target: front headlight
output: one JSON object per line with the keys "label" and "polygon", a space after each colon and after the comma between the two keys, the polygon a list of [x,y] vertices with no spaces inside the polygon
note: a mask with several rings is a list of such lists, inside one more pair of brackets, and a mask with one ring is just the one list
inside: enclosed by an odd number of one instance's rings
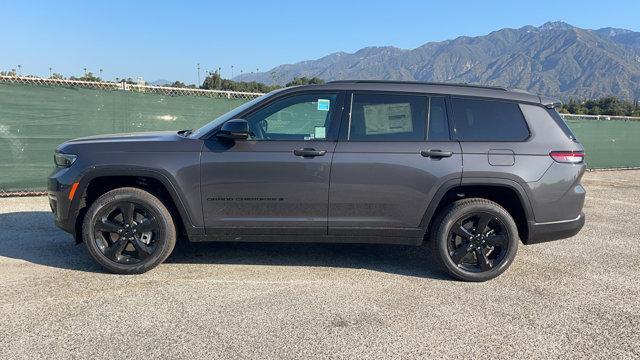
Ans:
{"label": "front headlight", "polygon": [[77,155],[60,153],[55,153],[54,156],[54,161],[57,167],[69,167],[74,163],[77,158]]}

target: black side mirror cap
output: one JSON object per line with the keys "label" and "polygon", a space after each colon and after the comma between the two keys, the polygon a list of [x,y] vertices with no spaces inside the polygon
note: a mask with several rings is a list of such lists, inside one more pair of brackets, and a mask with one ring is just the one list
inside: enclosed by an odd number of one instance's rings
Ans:
{"label": "black side mirror cap", "polygon": [[232,119],[223,124],[223,125],[216,135],[216,136],[220,138],[231,139],[239,139],[243,140],[248,138],[251,133],[249,129],[249,125],[247,121],[243,119]]}

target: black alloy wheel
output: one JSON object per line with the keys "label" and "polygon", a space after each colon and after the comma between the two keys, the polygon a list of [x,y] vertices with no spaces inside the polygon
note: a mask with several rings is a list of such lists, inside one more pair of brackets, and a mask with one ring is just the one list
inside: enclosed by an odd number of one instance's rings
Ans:
{"label": "black alloy wheel", "polygon": [[176,230],[172,216],[168,209],[158,197],[140,188],[124,187],[112,190],[102,195],[91,204],[84,217],[82,228],[83,240],[91,257],[110,272],[122,274],[138,274],[148,271],[164,261],[173,251],[176,241]]}
{"label": "black alloy wheel", "polygon": [[105,209],[95,220],[94,224],[96,245],[107,258],[117,263],[126,264],[138,263],[152,255],[157,249],[157,239],[160,234],[160,229],[156,219],[158,215],[153,213],[143,205],[129,201],[120,201]]}
{"label": "black alloy wheel", "polygon": [[485,272],[500,264],[505,258],[508,251],[508,239],[510,235],[505,225],[495,216],[489,213],[483,212],[478,212],[467,215],[455,222],[449,233],[448,249],[451,260],[458,266],[467,271],[474,272]]}
{"label": "black alloy wheel", "polygon": [[435,260],[441,267],[451,275],[461,280],[479,282],[495,278],[506,270],[514,260],[520,240],[516,223],[510,213],[500,205],[490,200],[479,198],[469,198],[456,201],[443,209],[433,223],[432,228],[429,232],[429,240]]}

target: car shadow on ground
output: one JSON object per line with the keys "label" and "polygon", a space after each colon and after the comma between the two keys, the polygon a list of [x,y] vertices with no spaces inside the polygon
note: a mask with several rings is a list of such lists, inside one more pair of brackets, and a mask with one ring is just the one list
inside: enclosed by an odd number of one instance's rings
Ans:
{"label": "car shadow on ground", "polygon": [[[385,245],[353,244],[265,243],[231,243],[227,242],[205,243],[190,243],[183,239],[179,239],[177,246],[166,262],[177,264],[225,264],[275,266],[300,266],[366,269],[399,275],[449,280],[451,279],[436,267],[428,250],[422,247]],[[90,259],[82,245],[76,245],[72,236],[55,227],[51,213],[43,211],[0,213],[0,256],[52,267],[89,272],[105,272]]]}

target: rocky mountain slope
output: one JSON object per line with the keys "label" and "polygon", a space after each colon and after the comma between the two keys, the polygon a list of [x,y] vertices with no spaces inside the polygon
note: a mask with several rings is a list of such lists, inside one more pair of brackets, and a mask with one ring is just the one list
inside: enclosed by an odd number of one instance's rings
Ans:
{"label": "rocky mountain slope", "polygon": [[562,22],[550,22],[538,27],[528,26],[517,29],[506,28],[478,37],[462,37],[440,42],[430,42],[411,50],[390,47],[366,47],[354,53],[337,52],[319,59],[278,66],[264,73],[246,74],[235,79],[246,81],[255,80],[269,84],[283,84],[296,77],[319,77],[328,81],[343,79],[376,79],[471,83],[503,86],[528,90],[536,93],[563,98],[592,98],[611,95],[632,99],[640,98],[640,33],[624,29],[606,28],[595,30],[581,29]]}

